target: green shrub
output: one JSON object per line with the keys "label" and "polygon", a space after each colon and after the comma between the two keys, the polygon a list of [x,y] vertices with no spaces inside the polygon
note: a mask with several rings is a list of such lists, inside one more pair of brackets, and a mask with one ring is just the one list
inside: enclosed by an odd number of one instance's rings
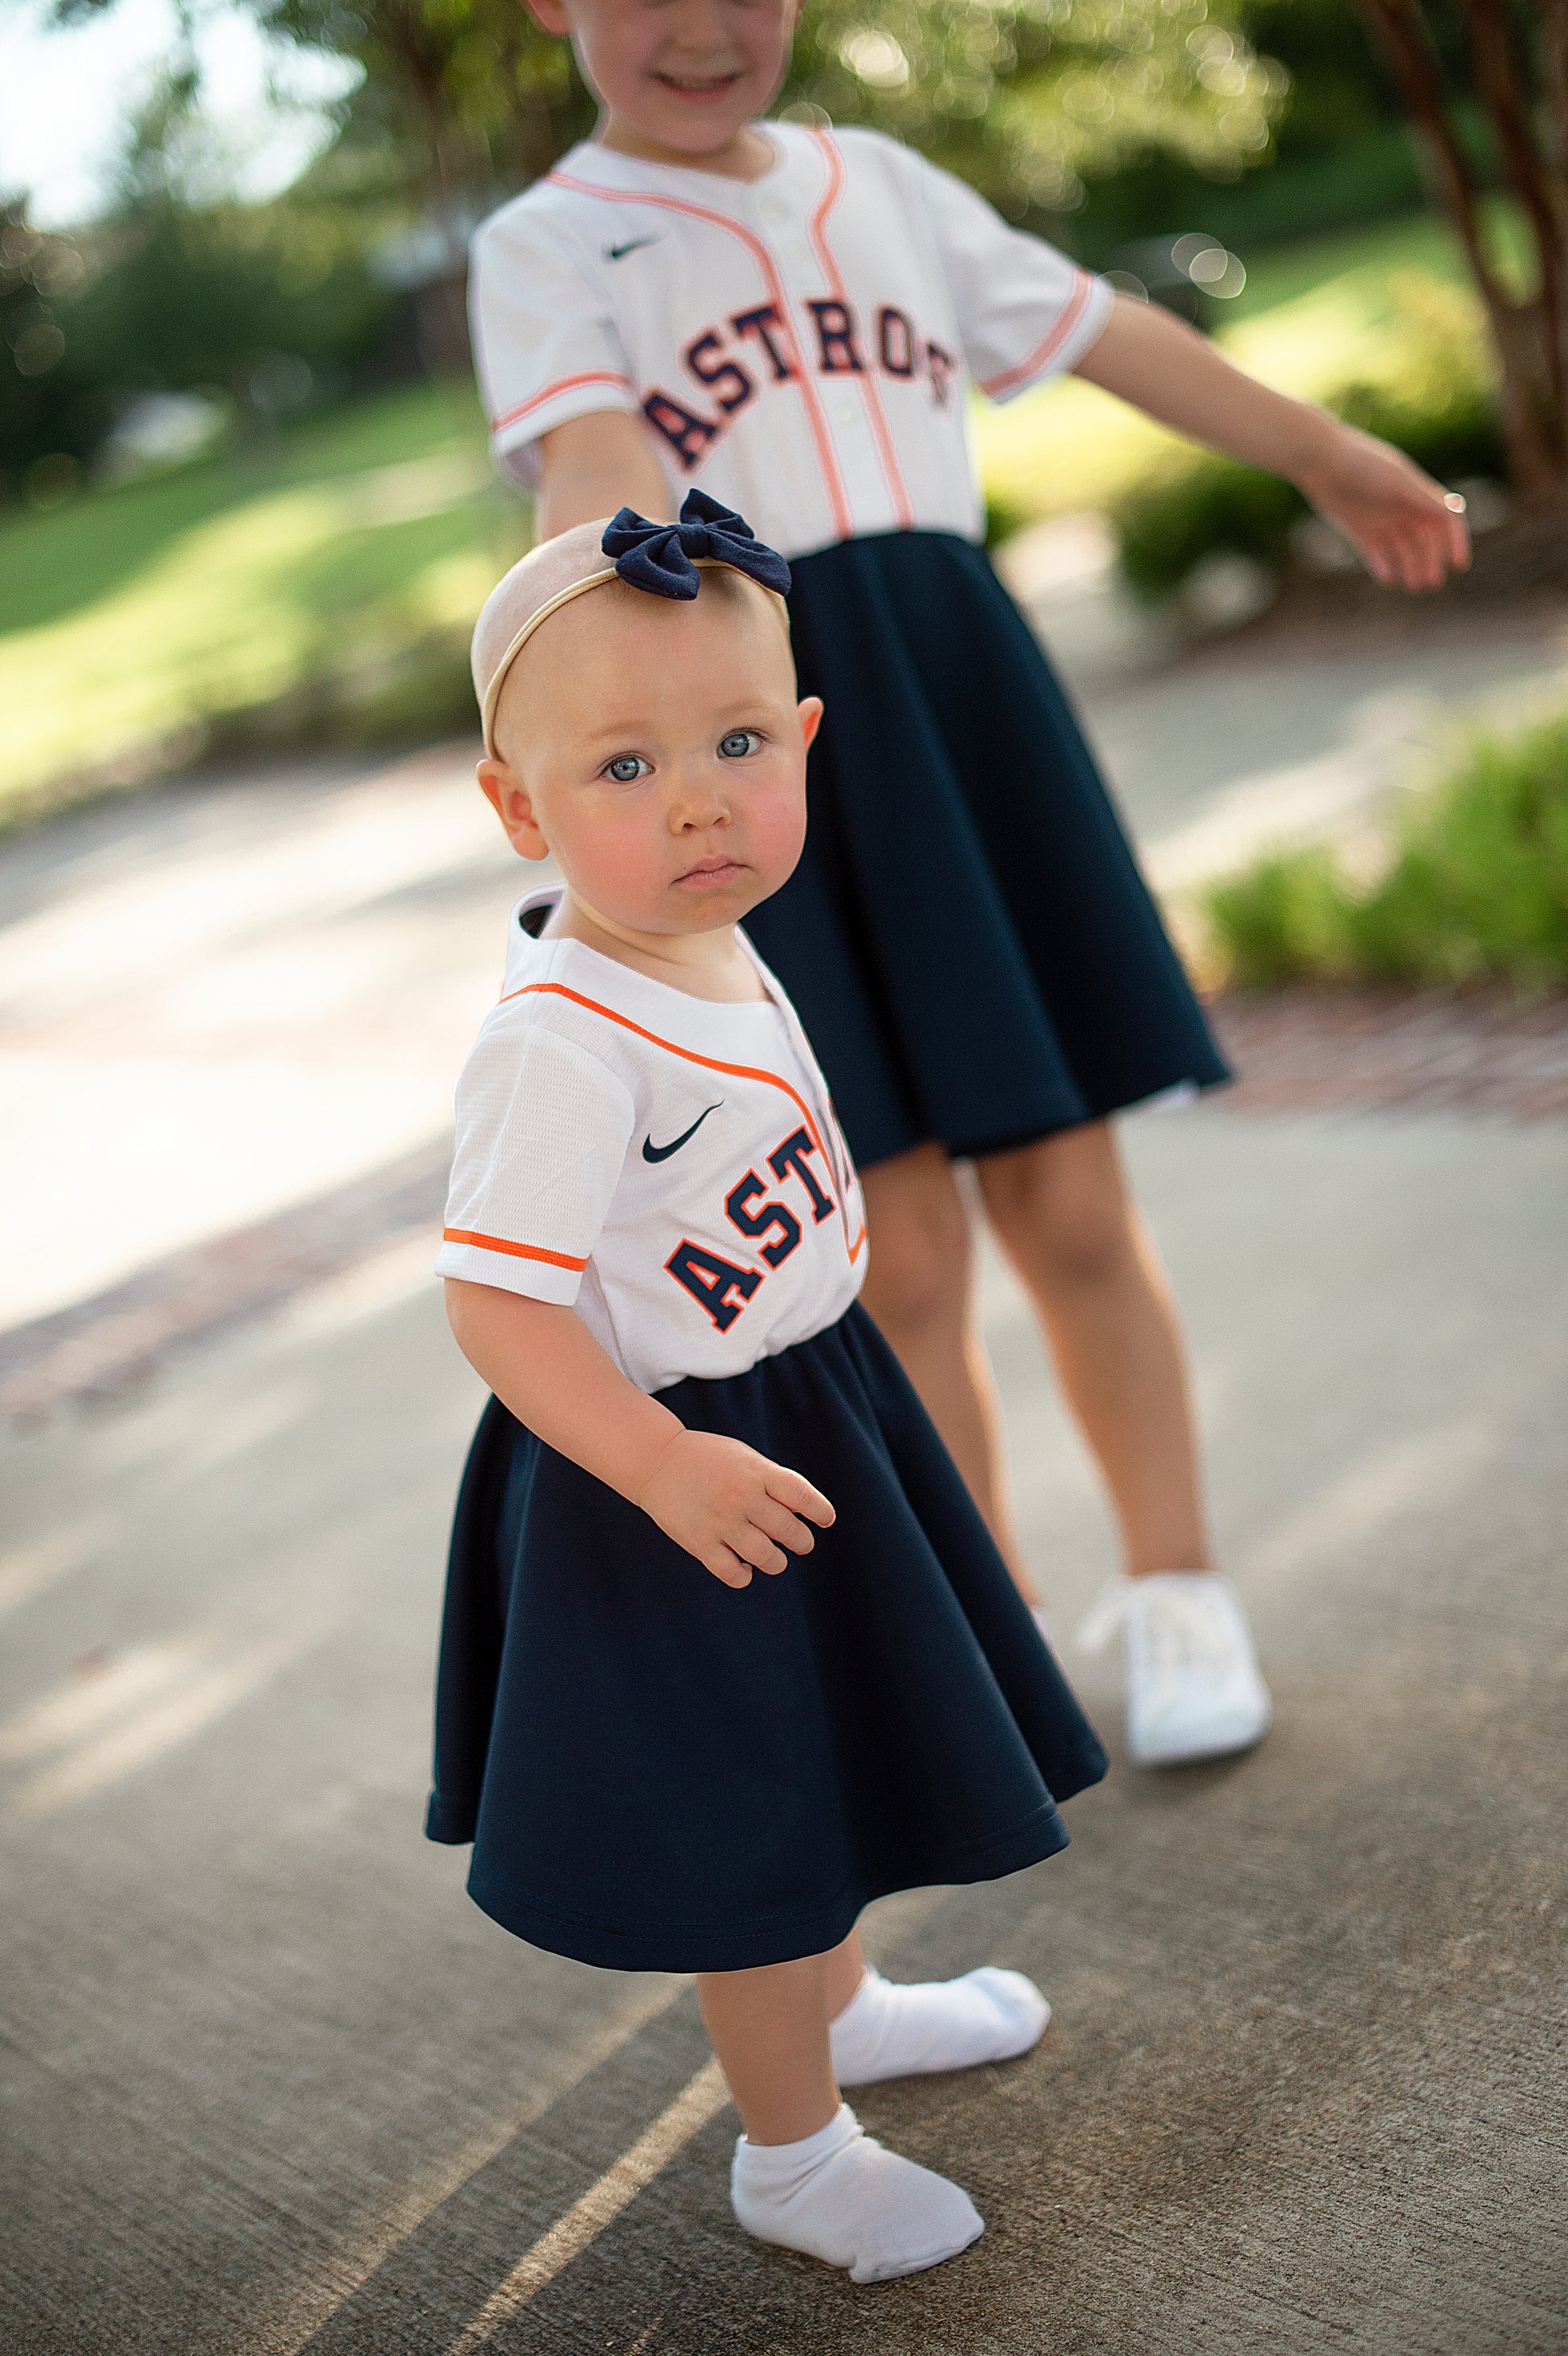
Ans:
{"label": "green shrub", "polygon": [[1526,991],[1568,988],[1568,712],[1511,735],[1478,737],[1451,774],[1408,802],[1391,831],[1384,862],[1372,883],[1357,884],[1334,853],[1318,847],[1267,859],[1245,873],[1210,886],[1203,902],[1216,963],[1231,984],[1272,988],[1295,980],[1460,987],[1497,980]]}
{"label": "green shrub", "polygon": [[[1391,282],[1402,355],[1398,370],[1386,376],[1348,380],[1326,395],[1326,405],[1348,422],[1393,444],[1446,483],[1503,474],[1503,453],[1497,423],[1494,381],[1472,306],[1455,290],[1412,272]],[[1150,598],[1170,594],[1208,555],[1235,552],[1265,563],[1279,562],[1306,503],[1293,484],[1206,451],[1184,449],[1166,459],[1118,503],[1112,513],[1121,568],[1131,587]]]}
{"label": "green shrub", "polygon": [[988,487],[985,500],[985,546],[993,552],[1036,519],[1035,510],[1022,499]]}
{"label": "green shrub", "polygon": [[1293,524],[1306,512],[1306,502],[1295,487],[1281,478],[1206,452],[1197,452],[1164,468],[1117,505],[1112,516],[1120,570],[1132,589],[1151,600],[1174,592],[1206,557],[1219,553],[1237,553],[1266,562],[1277,558],[1287,543]]}

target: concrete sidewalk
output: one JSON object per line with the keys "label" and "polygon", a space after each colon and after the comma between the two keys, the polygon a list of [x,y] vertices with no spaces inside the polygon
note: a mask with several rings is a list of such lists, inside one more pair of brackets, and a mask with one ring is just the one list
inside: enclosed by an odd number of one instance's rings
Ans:
{"label": "concrete sidewalk", "polygon": [[[1365,2352],[1365,2356],[1546,2356],[1567,2346],[1562,1949],[1567,1673],[1561,1465],[1568,1310],[1568,1131],[1412,1119],[1245,1120],[1208,1108],[1131,1125],[1136,1171],[1193,1324],[1224,1552],[1252,1603],[1279,1704],[1277,1730],[1250,1762],[1153,1778],[1125,1769],[1071,1807],[1069,1855],[1003,1884],[893,1901],[875,1912],[871,1944],[895,1976],[932,1976],[991,1958],[1031,1970],[1058,2008],[1045,2043],[1015,2065],[867,2091],[859,2106],[875,2132],[967,2183],[989,2222],[983,2242],[939,2273],[873,2291],[739,2237],[724,2200],[732,2114],[705,2105],[701,2028],[683,1983],[597,1974],[511,1943],[463,1896],[464,1857],[419,1839],[442,1540],[477,1389],[446,1339],[420,1237],[174,1372],[138,1403],[8,1444],[0,1577],[1,2078],[0,2346],[31,2356],[188,2352],[392,2356],[475,2349],[652,2356],[992,2356]],[[1015,1297],[993,1268],[986,1298],[1029,1542],[1067,1629],[1110,1563],[1101,1515]],[[1116,1749],[1114,1685],[1096,1667],[1082,1687]]]}

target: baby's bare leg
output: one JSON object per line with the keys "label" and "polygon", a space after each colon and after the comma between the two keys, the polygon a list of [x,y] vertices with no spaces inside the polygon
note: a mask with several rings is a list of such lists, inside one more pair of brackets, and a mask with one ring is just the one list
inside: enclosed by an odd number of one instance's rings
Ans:
{"label": "baby's bare leg", "polygon": [[792,1962],[736,1972],[698,1974],[697,1989],[704,2023],[749,2142],[760,2146],[790,2144],[814,2134],[834,2117],[841,2101],[832,2072],[829,2042],[828,1956],[820,1954]]}

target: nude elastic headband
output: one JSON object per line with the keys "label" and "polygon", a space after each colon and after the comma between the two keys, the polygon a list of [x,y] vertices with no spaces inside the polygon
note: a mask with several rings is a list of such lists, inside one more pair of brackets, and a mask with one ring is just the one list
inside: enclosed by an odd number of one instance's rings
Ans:
{"label": "nude elastic headband", "polygon": [[757,540],[742,519],[699,490],[691,491],[675,523],[654,523],[625,507],[611,520],[585,523],[539,545],[510,570],[488,598],[474,628],[471,659],[487,755],[496,758],[494,719],[507,677],[521,648],[546,619],[571,601],[615,580],[661,597],[687,602],[699,593],[701,571],[715,566],[739,572],[767,592],[788,634],[789,567],[783,557]]}

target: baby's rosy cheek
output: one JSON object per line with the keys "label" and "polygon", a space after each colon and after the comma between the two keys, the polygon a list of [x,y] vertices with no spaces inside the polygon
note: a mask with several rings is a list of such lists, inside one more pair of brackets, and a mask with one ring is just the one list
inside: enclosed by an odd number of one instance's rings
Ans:
{"label": "baby's rosy cheek", "polygon": [[634,893],[663,879],[663,843],[651,830],[645,827],[625,826],[605,830],[597,836],[593,848],[593,862],[596,873],[612,891]]}
{"label": "baby's rosy cheek", "polygon": [[755,843],[757,853],[771,862],[796,861],[803,844],[806,828],[806,806],[803,793],[792,791],[773,795],[757,814]]}

